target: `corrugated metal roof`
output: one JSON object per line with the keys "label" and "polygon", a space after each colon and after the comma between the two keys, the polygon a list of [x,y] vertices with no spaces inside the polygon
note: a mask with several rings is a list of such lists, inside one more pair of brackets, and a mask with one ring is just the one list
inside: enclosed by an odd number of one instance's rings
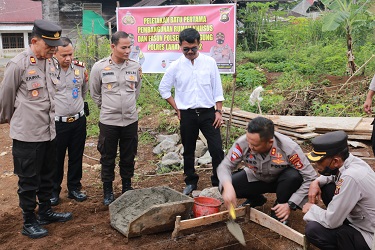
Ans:
{"label": "corrugated metal roof", "polygon": [[158,6],[167,1],[168,0],[143,0],[133,5],[132,7],[150,6]]}
{"label": "corrugated metal roof", "polygon": [[0,0],[0,23],[33,23],[35,19],[42,19],[42,1],[20,0]]}

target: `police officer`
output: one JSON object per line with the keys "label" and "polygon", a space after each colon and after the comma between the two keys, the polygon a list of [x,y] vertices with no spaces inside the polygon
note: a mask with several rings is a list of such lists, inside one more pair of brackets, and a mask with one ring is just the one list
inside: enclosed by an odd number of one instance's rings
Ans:
{"label": "police officer", "polygon": [[56,85],[55,106],[56,141],[57,145],[57,168],[54,180],[54,189],[52,193],[51,205],[57,205],[59,202],[59,196],[61,189],[61,185],[64,174],[64,162],[67,149],[69,158],[67,176],[68,198],[74,199],[80,202],[87,199],[86,193],[81,192],[82,162],[86,136],[86,119],[84,109],[84,100],[88,90],[88,78],[86,69],[83,63],[78,61],[73,61],[73,46],[71,40],[66,37],[61,37],[63,45],[58,47],[53,58],[57,66],[57,72],[59,81]]}
{"label": "police officer", "polygon": [[138,127],[138,116],[136,108],[136,101],[139,97],[141,85],[141,68],[139,63],[129,58],[131,50],[131,40],[128,34],[122,31],[118,31],[112,35],[111,42],[111,46],[112,54],[108,57],[96,62],[93,67],[90,74],[90,93],[94,101],[100,109],[100,120],[99,125],[100,131],[97,149],[101,154],[100,162],[102,164],[101,177],[103,184],[104,197],[103,201],[104,205],[109,205],[114,199],[112,183],[115,178],[114,170],[115,166],[115,160],[117,153],[117,145],[119,145],[120,151],[120,159],[119,164],[122,181],[122,193],[132,189],[131,180],[134,174],[134,160],[137,153],[138,137],[137,133]]}
{"label": "police officer", "polygon": [[[63,222],[72,219],[72,213],[57,213],[52,210],[50,201],[53,185],[52,181],[56,164],[55,155],[56,150],[55,139],[55,126],[54,101],[55,89],[58,82],[55,65],[51,59],[58,45],[62,45],[60,39],[61,27],[45,20],[36,20],[31,34],[30,47],[15,57],[7,64],[0,90],[0,123],[10,123],[10,137],[14,140],[12,149],[14,164],[14,172],[19,178],[18,186],[19,204],[22,210],[24,221],[22,233],[31,238],[38,238],[46,236],[48,232],[42,225],[54,222]],[[39,206],[38,221],[35,214],[37,202],[37,197]]]}
{"label": "police officer", "polygon": [[225,44],[225,36],[223,32],[218,32],[216,35],[216,42],[217,44],[211,47],[210,52],[210,56],[214,58],[217,63],[220,72],[233,72],[233,68],[234,58],[233,52],[231,48],[228,44]]}
{"label": "police officer", "polygon": [[[291,211],[301,207],[307,200],[308,189],[311,182],[315,179],[317,174],[306,157],[299,145],[286,136],[274,131],[274,123],[269,119],[262,117],[257,117],[250,121],[247,127],[247,133],[236,140],[234,144],[218,168],[218,176],[221,184],[223,201],[228,209],[231,205],[236,206],[236,198],[245,198],[249,199],[244,203],[249,203],[253,207],[262,205],[266,202],[266,198],[261,194],[268,193],[276,193],[277,199],[270,215],[282,222],[286,223]],[[236,169],[238,165],[243,161],[245,165],[245,170],[235,172],[232,176],[232,170]]]}
{"label": "police officer", "polygon": [[[349,153],[347,142],[347,134],[343,131],[335,131],[317,137],[312,140],[313,151],[306,156],[312,161],[315,162],[319,173],[321,174],[316,180],[311,183],[308,196],[310,201],[303,206],[304,219],[307,223],[305,233],[308,240],[314,245],[321,249],[369,249],[374,238],[375,220],[375,174],[371,167],[362,160]],[[316,204],[319,199],[322,199],[327,208],[325,210]]]}

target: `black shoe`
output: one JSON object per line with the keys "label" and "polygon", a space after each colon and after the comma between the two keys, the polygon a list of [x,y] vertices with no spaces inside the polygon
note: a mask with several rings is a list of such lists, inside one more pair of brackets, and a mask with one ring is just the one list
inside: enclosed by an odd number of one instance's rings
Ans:
{"label": "black shoe", "polygon": [[52,197],[51,200],[50,198],[51,206],[55,206],[59,204],[59,193],[54,191],[52,193]]}
{"label": "black shoe", "polygon": [[106,207],[114,201],[114,197],[113,190],[112,182],[103,182],[103,194],[104,192],[103,203]]}
{"label": "black shoe", "polygon": [[188,184],[184,189],[182,193],[185,195],[189,195],[192,191],[197,189],[197,185],[193,184]]}
{"label": "black shoe", "polygon": [[44,228],[39,225],[38,222],[35,221],[34,223],[25,223],[22,230],[22,234],[29,237],[33,239],[41,238],[48,235],[48,231]]}
{"label": "black shoe", "polygon": [[46,211],[47,212],[41,213],[39,213],[39,217],[38,222],[40,225],[44,225],[56,222],[65,222],[71,220],[73,216],[72,217],[72,213],[68,212],[66,213],[62,213],[54,212],[51,208]]}
{"label": "black shoe", "polygon": [[131,179],[129,178],[126,178],[122,179],[122,193],[126,193],[125,192],[130,190],[134,190],[131,185]]}
{"label": "black shoe", "polygon": [[250,207],[255,207],[264,205],[267,201],[267,198],[263,195],[259,195],[258,197],[258,194],[256,198],[247,199],[244,203],[243,203],[239,206],[241,207],[246,206],[244,205],[250,204]]}
{"label": "black shoe", "polygon": [[124,193],[131,190],[134,190],[134,188],[130,187],[123,187],[122,189],[122,193]]}
{"label": "black shoe", "polygon": [[85,201],[87,199],[87,195],[82,192],[78,190],[71,190],[73,191],[68,191],[68,198],[73,199],[74,199],[79,202]]}

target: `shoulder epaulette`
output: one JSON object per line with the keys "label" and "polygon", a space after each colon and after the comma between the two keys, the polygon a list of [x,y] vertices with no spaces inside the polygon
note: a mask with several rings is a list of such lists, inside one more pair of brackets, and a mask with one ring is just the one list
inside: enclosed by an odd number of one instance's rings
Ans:
{"label": "shoulder epaulette", "polygon": [[74,63],[73,64],[77,66],[84,67],[85,67],[85,64],[83,62],[76,60],[72,62]]}

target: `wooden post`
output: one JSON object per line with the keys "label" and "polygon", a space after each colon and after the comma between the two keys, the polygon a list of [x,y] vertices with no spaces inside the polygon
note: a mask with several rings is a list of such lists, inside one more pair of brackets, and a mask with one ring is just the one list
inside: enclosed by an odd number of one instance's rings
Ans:
{"label": "wooden post", "polygon": [[175,227],[173,232],[172,233],[172,239],[176,239],[178,235],[180,228],[180,226],[181,216],[176,216]]}
{"label": "wooden post", "polygon": [[250,220],[250,213],[251,209],[250,204],[246,204],[245,207],[245,223],[248,223]]}
{"label": "wooden post", "polygon": [[111,22],[108,22],[109,34],[109,41],[111,41],[112,33],[112,27]]}

